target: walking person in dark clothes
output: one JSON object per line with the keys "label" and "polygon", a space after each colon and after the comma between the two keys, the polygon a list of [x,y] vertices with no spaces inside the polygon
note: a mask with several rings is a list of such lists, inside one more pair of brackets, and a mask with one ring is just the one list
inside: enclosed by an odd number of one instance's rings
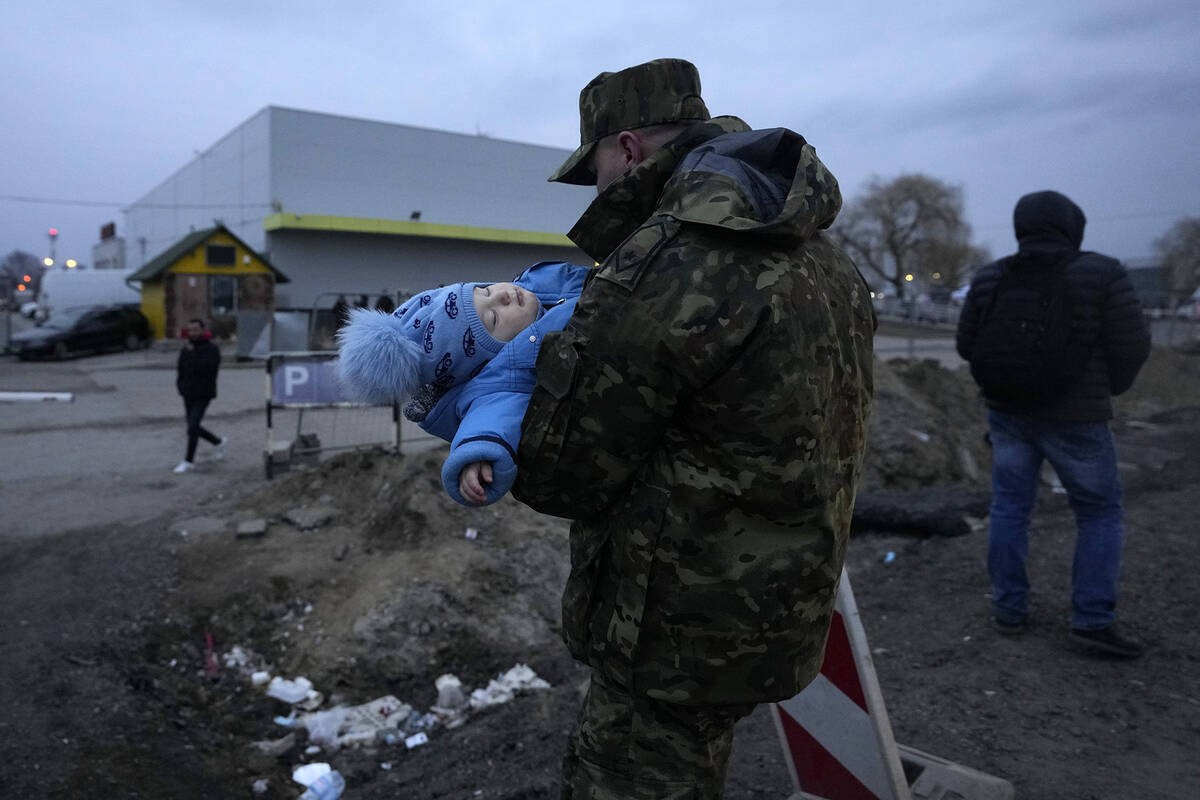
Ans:
{"label": "walking person in dark clothes", "polygon": [[215,446],[214,459],[224,459],[226,439],[215,435],[200,424],[209,403],[217,396],[216,385],[221,356],[219,348],[211,340],[211,334],[200,319],[192,319],[188,326],[188,342],[181,350],[178,360],[176,386],[184,401],[187,429],[187,446],[186,457],[174,469],[174,473],[185,473],[194,469],[194,458],[198,440],[202,438]]}
{"label": "walking person in dark clothes", "polygon": [[[1123,494],[1110,423],[1113,416],[1112,397],[1128,391],[1149,354],[1152,340],[1133,285],[1119,260],[1081,249],[1086,221],[1083,211],[1063,193],[1041,190],[1019,198],[1013,216],[1018,252],[980,268],[973,278],[957,328],[957,351],[970,365],[988,406],[989,435],[993,450],[992,485],[987,563],[993,589],[991,603],[994,627],[1004,635],[1024,632],[1030,612],[1029,533],[1043,460],[1053,465],[1075,514],[1076,536],[1072,573],[1070,640],[1091,652],[1131,659],[1142,654],[1142,643],[1122,632],[1116,623],[1116,602],[1123,541]],[[1036,295],[1027,288],[1054,271],[1059,274],[1067,304],[1057,314],[1067,317],[1063,339],[1076,364],[1066,364],[1059,372],[1077,371],[1066,383],[1040,395],[1020,396],[1038,383],[1030,370],[1007,381],[989,381],[979,367],[989,363],[988,313],[998,313],[997,294],[1010,294],[1020,312],[1034,315]],[[1005,328],[999,338],[1021,339]],[[1028,330],[1038,327],[1020,320]]]}

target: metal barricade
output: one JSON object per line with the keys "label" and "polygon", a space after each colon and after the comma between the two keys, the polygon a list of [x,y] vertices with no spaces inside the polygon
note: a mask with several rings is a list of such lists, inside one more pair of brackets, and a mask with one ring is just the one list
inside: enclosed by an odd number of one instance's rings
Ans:
{"label": "metal barricade", "polygon": [[[290,467],[294,460],[315,461],[322,452],[391,445],[399,451],[402,443],[402,424],[399,404],[376,406],[349,401],[342,393],[336,370],[336,351],[304,351],[300,352],[271,352],[266,359],[266,443],[264,453],[264,470],[267,478]],[[294,414],[296,418],[295,436],[276,439],[276,429],[284,412]],[[332,418],[317,419],[313,417],[331,412]],[[305,431],[306,417],[311,430]]]}

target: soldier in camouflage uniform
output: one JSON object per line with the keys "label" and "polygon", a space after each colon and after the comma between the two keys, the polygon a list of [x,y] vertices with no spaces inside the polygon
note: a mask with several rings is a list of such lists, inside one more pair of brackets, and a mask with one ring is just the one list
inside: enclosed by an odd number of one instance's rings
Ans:
{"label": "soldier in camouflage uniform", "polygon": [[582,145],[550,180],[598,185],[599,195],[571,231],[570,238],[597,261],[566,330],[546,336],[537,363],[538,382],[523,421],[514,495],[541,512],[571,518],[571,572],[563,597],[563,636],[573,656],[592,667],[592,679],[564,767],[564,797],[579,800],[707,800],[721,797],[734,723],[760,703],[791,697],[819,672],[847,539],[871,406],[874,316],[867,287],[851,260],[823,234],[841,208],[838,184],[802,137],[786,129],[754,131],[736,117],[709,118],[694,65],[681,60],[660,60],[597,77],[580,93]]}

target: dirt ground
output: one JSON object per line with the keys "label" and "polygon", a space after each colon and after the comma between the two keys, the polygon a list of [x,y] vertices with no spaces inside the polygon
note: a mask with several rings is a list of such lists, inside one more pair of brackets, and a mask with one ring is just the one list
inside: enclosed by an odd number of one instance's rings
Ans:
{"label": "dirt ground", "polygon": [[[559,760],[587,678],[558,640],[558,598],[567,570],[566,522],[534,514],[510,499],[478,511],[455,506],[439,488],[440,451],[405,456],[373,451],[340,455],[267,482],[249,468],[208,472],[191,495],[173,489],[156,515],[89,524],[89,496],[56,482],[64,528],[59,534],[0,537],[0,784],[9,798],[289,798],[301,794],[291,769],[307,761],[327,761],[347,778],[346,798],[551,798],[557,796]],[[1200,787],[1200,579],[1200,546],[1193,525],[1200,487],[1200,359],[1157,350],[1114,422],[1127,493],[1126,547],[1119,615],[1149,646],[1143,659],[1127,662],[1085,656],[1069,647],[1065,636],[1073,527],[1065,498],[1044,487],[1033,531],[1031,569],[1035,590],[1031,628],[1020,638],[1002,638],[988,627],[984,521],[971,517],[953,538],[877,524],[855,534],[847,562],[897,741],[1014,782],[1018,798],[1190,800]],[[893,361],[878,367],[876,411],[861,496],[909,497],[913,503],[986,491],[988,463],[981,407],[967,376],[929,361]],[[408,750],[402,742],[311,753],[304,730],[279,754],[263,754],[253,744],[290,733],[273,720],[290,709],[251,684],[251,669],[312,680],[325,708],[393,695],[423,713],[435,703],[437,676],[452,672],[471,690],[518,663],[527,664],[551,685],[473,715],[459,728],[434,727],[424,745]],[[765,706],[739,725],[726,797],[787,799],[792,789],[770,713]],[[265,519],[265,536],[238,539],[237,526]],[[224,662],[235,645],[251,655],[245,666]]]}

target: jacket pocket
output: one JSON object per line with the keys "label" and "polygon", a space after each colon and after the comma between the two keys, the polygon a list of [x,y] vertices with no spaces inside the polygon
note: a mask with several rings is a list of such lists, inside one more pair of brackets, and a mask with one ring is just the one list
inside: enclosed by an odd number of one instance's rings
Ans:
{"label": "jacket pocket", "polygon": [[586,622],[586,661],[610,679],[627,688],[632,688],[632,668],[637,657],[638,643],[646,607],[647,590],[652,577],[655,555],[670,498],[668,490],[643,484],[637,486],[625,501],[605,517],[604,527],[607,532],[592,575]]}
{"label": "jacket pocket", "polygon": [[570,535],[571,568],[562,596],[562,637],[572,656],[581,661],[587,661],[589,645],[589,625],[597,595],[597,586],[603,565],[608,555],[609,534],[608,530],[594,530],[586,523],[577,522],[572,527]]}
{"label": "jacket pocket", "polygon": [[557,346],[558,342],[548,342],[537,362],[538,379],[521,422],[517,456],[518,474],[512,492],[517,499],[542,513],[565,517],[574,517],[569,499],[562,490],[563,478],[554,467],[558,462],[572,410],[570,391],[575,382],[578,368],[578,356],[574,348],[568,344]]}

